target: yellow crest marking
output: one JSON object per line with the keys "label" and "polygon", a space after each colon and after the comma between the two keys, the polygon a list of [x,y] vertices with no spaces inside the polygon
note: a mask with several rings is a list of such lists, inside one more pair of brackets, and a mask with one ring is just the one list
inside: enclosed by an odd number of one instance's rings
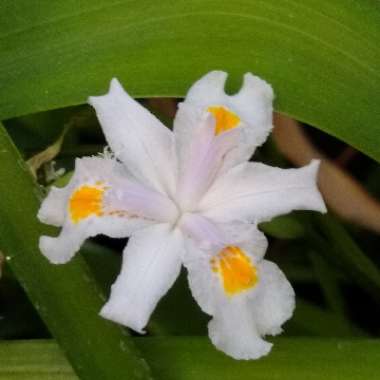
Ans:
{"label": "yellow crest marking", "polygon": [[237,115],[226,108],[222,106],[212,106],[208,108],[208,112],[212,113],[216,121],[215,128],[215,134],[216,136],[222,133],[232,129],[236,128],[239,123],[240,123],[240,119]]}
{"label": "yellow crest marking", "polygon": [[253,264],[249,257],[239,247],[233,246],[227,246],[214,257],[210,261],[211,268],[214,272],[219,274],[225,291],[229,295],[234,295],[254,287],[258,281],[257,269]]}
{"label": "yellow crest marking", "polygon": [[84,219],[89,217],[93,215],[99,216],[103,215],[102,205],[103,201],[104,187],[100,187],[101,183],[97,183],[96,186],[84,185],[75,190],[71,196],[69,203],[69,212],[73,223],[77,223]]}

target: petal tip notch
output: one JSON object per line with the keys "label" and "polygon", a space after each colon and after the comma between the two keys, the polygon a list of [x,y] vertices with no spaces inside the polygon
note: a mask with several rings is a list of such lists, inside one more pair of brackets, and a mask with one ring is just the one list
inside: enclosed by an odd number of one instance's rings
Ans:
{"label": "petal tip notch", "polygon": [[116,95],[121,93],[125,93],[125,91],[118,79],[115,77],[111,79],[108,92],[104,94],[96,96],[92,96],[88,97],[87,102],[89,104],[93,106],[94,107],[101,104],[101,100],[113,95]]}
{"label": "petal tip notch", "polygon": [[238,94],[236,95],[241,95],[248,91],[254,91],[258,95],[264,97],[268,102],[272,102],[274,98],[274,92],[272,86],[268,82],[261,78],[255,75],[250,72],[246,72],[243,77],[243,84]]}

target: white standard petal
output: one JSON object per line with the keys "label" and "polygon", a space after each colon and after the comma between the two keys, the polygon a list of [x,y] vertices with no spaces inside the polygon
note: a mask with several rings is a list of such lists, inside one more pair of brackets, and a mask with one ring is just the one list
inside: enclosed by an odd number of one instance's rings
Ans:
{"label": "white standard petal", "polygon": [[217,179],[199,204],[199,210],[206,216],[219,222],[240,221],[252,221],[256,223],[269,220],[279,215],[302,209],[326,212],[325,204],[317,186],[317,175],[320,161],[314,160],[308,165],[299,169],[282,169],[268,166],[258,163],[248,163],[239,165]]}
{"label": "white standard petal", "polygon": [[249,73],[245,73],[242,87],[238,93],[231,96],[226,94],[224,90],[227,73],[220,71],[212,71],[200,79],[190,88],[183,104],[179,107],[174,123],[174,132],[176,136],[177,151],[184,151],[179,155],[182,161],[186,155],[188,141],[191,140],[191,135],[196,132],[199,126],[199,120],[204,112],[212,112],[216,118],[218,130],[228,130],[239,126],[239,143],[238,148],[230,152],[225,159],[223,171],[247,160],[252,156],[256,147],[261,145],[266,139],[272,128],[272,113],[273,91],[270,85],[260,78]]}
{"label": "white standard petal", "polygon": [[174,203],[160,193],[137,183],[128,177],[123,165],[114,160],[95,157],[78,159],[77,158],[75,172],[68,185],[62,189],[54,189],[43,202],[38,217],[42,222],[55,225],[62,225],[62,229],[58,237],[42,236],[40,240],[40,250],[53,263],[65,263],[77,252],[86,238],[99,234],[103,234],[113,237],[127,237],[137,230],[153,223],[169,221],[176,218],[178,212]]}
{"label": "white standard petal", "polygon": [[143,183],[152,186],[158,190],[173,193],[176,179],[176,158],[174,144],[174,137],[171,131],[167,128],[152,114],[127,94],[117,79],[112,79],[108,94],[102,96],[90,97],[88,101],[95,109],[108,143],[115,154],[126,165],[133,175]]}
{"label": "white standard petal", "polygon": [[158,224],[136,232],[131,238],[124,252],[121,272],[112,288],[111,297],[100,313],[103,317],[129,327],[138,332],[143,333],[150,316],[159,301],[167,292],[179,275],[184,248],[182,233],[177,229],[173,230],[169,224]]}

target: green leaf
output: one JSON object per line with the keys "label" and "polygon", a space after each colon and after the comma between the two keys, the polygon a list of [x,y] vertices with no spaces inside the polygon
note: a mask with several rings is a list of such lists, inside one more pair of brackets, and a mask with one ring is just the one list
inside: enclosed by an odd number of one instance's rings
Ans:
{"label": "green leaf", "polygon": [[0,345],[0,351],[2,358],[0,362],[0,379],[17,380],[73,380],[78,378],[67,361],[58,345],[53,341],[46,341],[42,340],[34,341],[31,340],[27,341],[2,342]]}
{"label": "green leaf", "polygon": [[33,154],[44,149],[58,139],[63,131],[65,124],[69,123],[69,118],[73,111],[77,109],[77,107],[68,107],[62,109],[54,110],[47,112],[36,113],[29,115],[16,118],[6,121],[5,126],[14,143],[21,152],[25,153],[26,157],[28,158]]}
{"label": "green leaf", "polygon": [[367,335],[364,331],[352,323],[347,319],[335,313],[321,308],[311,303],[298,298],[296,304],[295,312],[291,320],[287,324],[284,329],[287,334],[294,335],[330,337],[339,337],[360,336]]}
{"label": "green leaf", "polygon": [[37,310],[61,345],[73,366],[82,379],[122,379],[126,373],[131,373],[131,379],[146,379],[151,377],[146,363],[128,336],[127,332],[116,325],[99,317],[98,313],[105,299],[82,258],[77,256],[72,262],[63,266],[51,265],[38,250],[38,239],[40,235],[53,232],[39,223],[36,217],[39,206],[41,194],[33,180],[27,167],[4,129],[0,123],[0,248],[7,258],[9,264]]}
{"label": "green leaf", "polygon": [[290,214],[277,217],[270,221],[260,224],[260,229],[265,233],[271,236],[282,239],[294,239],[302,237],[305,233],[304,228],[302,224],[295,216]]}
{"label": "green leaf", "polygon": [[207,325],[210,317],[202,311],[191,294],[188,283],[187,272],[183,269],[181,274],[172,288],[165,297],[161,300],[152,316],[147,328],[152,335],[207,335]]}
{"label": "green leaf", "polygon": [[89,95],[104,94],[112,77],[117,76],[132,95],[139,97],[156,96],[183,96],[193,81],[209,70],[222,69],[232,74],[229,88],[238,88],[243,72],[253,71],[273,84],[277,97],[275,109],[329,132],[375,158],[380,161],[380,115],[378,108],[380,97],[380,75],[378,69],[380,61],[380,47],[378,40],[380,29],[380,2],[368,0],[247,1],[243,2],[206,0],[199,1],[118,1],[100,0],[96,1],[60,0],[45,2],[43,6],[33,1],[2,0],[0,8],[0,56],[0,119],[76,104],[84,103]]}
{"label": "green leaf", "polygon": [[[276,339],[274,349],[270,355],[258,361],[236,361],[215,350],[206,337],[166,337],[164,338],[135,338],[136,343],[149,360],[159,380],[197,380],[201,379],[214,380],[236,380],[247,379],[284,380],[377,380],[380,369],[380,340],[356,339],[281,338]],[[77,379],[54,341],[6,342],[0,343],[0,379],[13,380],[72,380]],[[120,378],[129,379],[128,374]]]}
{"label": "green leaf", "polygon": [[346,308],[344,299],[338,277],[336,271],[324,257],[318,253],[312,250],[309,255],[316,277],[318,280],[322,290],[325,300],[332,311],[343,316],[345,314]]}
{"label": "green leaf", "polygon": [[[335,218],[330,215],[323,215],[313,214],[314,227],[309,230],[309,236],[318,248],[318,252],[324,255],[326,259],[340,268],[349,276],[349,278],[369,294],[378,302],[380,302],[380,270],[365,254],[341,224]],[[320,230],[320,233],[316,233],[315,230]]]}
{"label": "green leaf", "polygon": [[79,253],[83,256],[91,270],[97,282],[105,294],[109,293],[111,286],[115,281],[120,271],[122,263],[122,255],[109,248],[97,244],[90,240],[87,240],[82,246]]}
{"label": "green leaf", "polygon": [[1,319],[0,326],[0,339],[14,339],[39,337],[48,338],[50,336],[41,320],[26,296],[24,291],[19,284],[7,264],[5,264],[0,283],[0,306]]}

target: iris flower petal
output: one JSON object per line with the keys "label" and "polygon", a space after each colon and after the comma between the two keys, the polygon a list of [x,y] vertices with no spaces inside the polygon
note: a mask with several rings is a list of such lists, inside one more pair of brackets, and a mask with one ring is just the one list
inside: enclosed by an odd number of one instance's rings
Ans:
{"label": "iris flower petal", "polygon": [[90,97],[88,101],[95,109],[108,143],[115,154],[128,168],[135,177],[144,184],[165,192],[173,192],[175,187],[176,161],[173,133],[167,128],[152,114],[127,94],[117,79],[112,79],[108,94],[102,96]]}
{"label": "iris flower petal", "polygon": [[66,213],[67,193],[66,189],[59,188],[52,186],[47,196],[42,203],[38,213],[38,218],[41,222],[55,226],[60,227],[64,224],[65,215]]}
{"label": "iris flower petal", "polygon": [[215,297],[219,295],[223,298],[225,297],[219,282],[217,278],[213,272],[211,262],[216,253],[221,251],[226,246],[238,246],[243,252],[248,252],[253,262],[260,261],[264,255],[268,245],[267,240],[262,232],[258,230],[256,225],[245,223],[230,223],[226,224],[215,224],[213,228],[217,228],[223,239],[223,245],[211,245],[200,244],[198,239],[193,236],[187,235],[187,239],[185,240],[186,254],[184,258],[184,264],[188,271],[189,286],[194,297],[204,312],[210,315],[214,315],[216,310]]}
{"label": "iris flower petal", "polygon": [[208,324],[210,338],[214,345],[220,350],[232,357],[238,360],[257,359],[268,354],[271,349],[272,344],[262,339],[255,325],[255,321],[253,317],[250,309],[245,302],[233,302],[235,303],[220,302],[219,311]]}
{"label": "iris flower petal", "polygon": [[227,73],[220,71],[212,71],[194,83],[188,92],[184,102],[179,108],[174,123],[174,131],[176,136],[177,146],[177,151],[186,151],[186,146],[192,133],[196,132],[202,112],[206,112],[213,107],[222,107],[227,111],[236,116],[239,120],[236,126],[240,129],[238,149],[231,151],[225,159],[223,171],[247,160],[251,157],[257,147],[264,143],[272,128],[272,111],[273,91],[270,85],[263,80],[249,73],[244,74],[243,84],[239,92],[234,95],[227,95],[224,90],[225,82],[227,78]]}
{"label": "iris flower petal", "polygon": [[237,131],[230,131],[218,136],[215,135],[215,122],[212,116],[206,114],[204,119],[202,120],[201,127],[188,143],[189,145],[189,157],[181,167],[181,172],[179,175],[177,194],[177,199],[183,210],[193,210],[197,205],[200,199],[208,189],[218,174],[223,164],[224,157],[232,150],[237,147]]}
{"label": "iris flower petal", "polygon": [[129,327],[141,334],[153,311],[161,297],[165,295],[180,273],[183,251],[183,240],[181,232],[177,229],[173,230],[169,224],[156,224],[136,232],[130,239],[124,252],[122,270],[112,288],[110,299],[102,309],[101,315],[106,318]]}
{"label": "iris flower petal", "polygon": [[276,335],[282,331],[281,326],[292,315],[294,308],[294,292],[284,275],[275,264],[262,259],[262,252],[254,252],[262,248],[264,252],[266,248],[265,239],[257,229],[253,235],[239,234],[242,229],[240,225],[236,225],[234,233],[229,236],[235,236],[235,243],[231,240],[226,250],[220,248],[205,250],[196,245],[193,240],[187,240],[187,255],[185,261],[185,265],[188,270],[189,285],[194,297],[204,312],[212,316],[209,326],[209,334],[212,341],[217,348],[236,359],[256,359],[267,354],[270,350],[272,345],[263,339],[264,335]]}
{"label": "iris flower petal", "polygon": [[319,165],[319,160],[314,160],[308,165],[299,169],[283,169],[272,167],[259,163],[247,163],[237,166],[215,181],[213,185],[199,204],[199,208],[204,215],[219,222],[238,221],[246,221],[258,223],[269,220],[276,216],[296,210],[305,209],[326,212],[326,207],[317,186],[317,177]]}
{"label": "iris flower petal", "polygon": [[251,312],[254,318],[258,332],[262,335],[276,335],[282,332],[281,325],[285,323],[292,316],[295,306],[295,296],[294,291],[284,274],[275,263],[265,260],[261,260],[259,267],[259,273],[261,273],[261,289],[252,300]]}
{"label": "iris flower petal", "polygon": [[58,237],[41,236],[40,241],[40,250],[52,263],[63,263],[68,261],[79,249],[86,238],[101,234],[117,238],[129,236],[135,231],[154,222],[163,222],[175,217],[177,210],[175,205],[167,198],[160,193],[137,183],[133,179],[129,179],[122,165],[114,160],[97,157],[77,159],[75,173],[67,186],[62,189],[53,189],[43,203],[38,216],[43,222],[55,225],[62,225],[62,230]]}

